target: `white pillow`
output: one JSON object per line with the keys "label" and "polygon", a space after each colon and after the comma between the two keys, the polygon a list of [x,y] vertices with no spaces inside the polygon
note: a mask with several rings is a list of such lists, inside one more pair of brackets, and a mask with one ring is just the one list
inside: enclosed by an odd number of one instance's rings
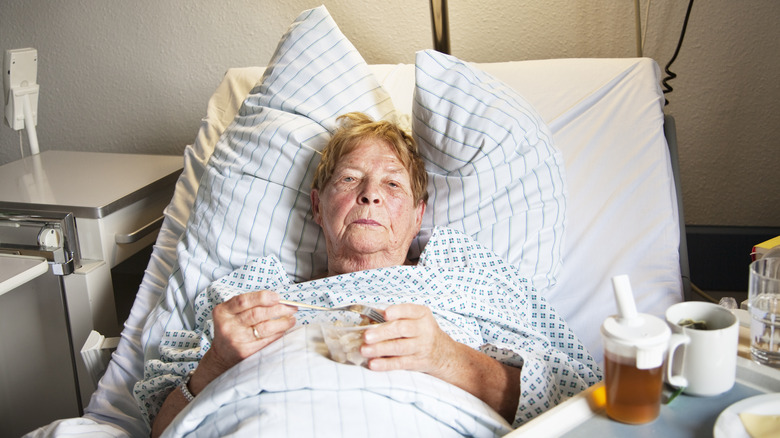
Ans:
{"label": "white pillow", "polygon": [[541,291],[554,285],[561,266],[566,206],[565,191],[565,178],[562,155],[554,145],[551,132],[535,109],[513,89],[484,72],[451,56],[428,49],[416,55],[416,85],[413,104],[412,128],[429,172],[429,203],[417,249],[423,246],[432,227],[446,225],[469,234],[520,269],[521,274],[531,279],[534,287]]}
{"label": "white pillow", "polygon": [[[360,111],[376,119],[393,119],[396,115],[391,99],[378,83],[355,48],[340,31],[324,6],[302,12],[283,36],[262,78],[249,94],[233,122],[225,131],[217,144],[201,181],[194,208],[182,240],[177,247],[178,267],[170,280],[168,299],[184,294],[188,301],[211,282],[256,257],[272,254],[277,255],[295,281],[306,280],[326,269],[325,241],[310,214],[310,184],[322,149],[328,141],[338,116],[351,111]],[[179,307],[188,307],[185,301],[179,299]]]}

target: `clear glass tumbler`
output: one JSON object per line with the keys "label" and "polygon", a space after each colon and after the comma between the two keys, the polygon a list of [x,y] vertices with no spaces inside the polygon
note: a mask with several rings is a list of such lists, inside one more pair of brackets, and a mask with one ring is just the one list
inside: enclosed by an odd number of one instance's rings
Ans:
{"label": "clear glass tumbler", "polygon": [[748,296],[748,306],[751,317],[751,353],[753,360],[759,363],[780,369],[780,257],[767,257],[751,262],[750,268]]}

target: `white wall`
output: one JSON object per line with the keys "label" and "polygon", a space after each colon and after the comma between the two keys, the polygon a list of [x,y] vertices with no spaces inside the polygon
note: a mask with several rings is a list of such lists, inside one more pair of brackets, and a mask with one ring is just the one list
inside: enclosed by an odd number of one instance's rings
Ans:
{"label": "white wall", "polygon": [[[414,51],[432,47],[428,0],[369,2],[361,0],[222,0],[218,1],[120,0],[3,0],[0,10],[0,50],[35,46],[39,55],[38,83],[40,87],[38,136],[42,150],[56,149],[138,153],[177,154],[194,138],[207,101],[227,67],[266,64],[278,39],[299,11],[324,3],[341,27],[369,63],[412,63]],[[667,111],[677,119],[685,210],[688,225],[780,226],[780,124],[777,117],[780,94],[778,71],[780,4],[774,0],[700,0],[695,3],[685,42],[672,70],[677,74]],[[462,59],[479,62],[567,57],[635,57],[633,2],[629,0],[495,0],[491,1],[449,0],[452,53]],[[688,1],[681,0],[651,0],[645,53],[664,66],[673,54]],[[20,158],[19,134],[4,125],[0,129],[0,165]],[[649,0],[642,0],[643,15]]]}

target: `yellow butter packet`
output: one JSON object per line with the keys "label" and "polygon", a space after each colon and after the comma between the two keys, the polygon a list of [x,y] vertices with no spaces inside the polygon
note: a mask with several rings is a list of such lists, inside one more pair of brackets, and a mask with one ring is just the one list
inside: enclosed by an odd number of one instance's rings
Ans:
{"label": "yellow butter packet", "polygon": [[780,415],[763,415],[748,413],[740,413],[739,416],[742,423],[749,435],[753,438],[780,438]]}

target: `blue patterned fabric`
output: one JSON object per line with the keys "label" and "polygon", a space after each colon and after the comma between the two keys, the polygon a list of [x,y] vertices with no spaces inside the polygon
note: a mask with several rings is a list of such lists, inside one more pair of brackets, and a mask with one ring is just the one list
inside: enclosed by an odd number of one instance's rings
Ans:
{"label": "blue patterned fabric", "polygon": [[[468,236],[452,229],[436,228],[416,266],[403,266],[358,272],[301,283],[292,282],[276,257],[270,256],[253,261],[218,280],[199,294],[194,301],[196,325],[188,328],[183,314],[168,314],[169,323],[159,346],[159,358],[146,361],[145,379],[136,385],[135,394],[143,411],[153,416],[169,392],[187,371],[197,366],[197,362],[208,349],[213,335],[211,313],[215,305],[239,294],[261,289],[273,289],[288,299],[325,306],[357,302],[383,307],[396,303],[416,303],[430,307],[441,328],[457,341],[479,350],[505,364],[521,367],[521,395],[514,426],[529,420],[600,380],[600,370],[582,344],[564,321],[515,268]],[[341,317],[337,314],[302,310],[297,313],[298,325],[329,323]],[[281,360],[280,364],[290,376],[320,372],[302,363]],[[376,391],[371,382],[376,373],[354,365],[349,372],[359,374],[367,386],[350,390]],[[427,397],[442,398],[440,382],[416,389]],[[272,390],[255,382],[257,391],[249,397],[265,398],[265,391],[294,391],[283,385]],[[473,420],[484,415],[480,406],[473,412],[465,408],[464,416]],[[331,390],[339,390],[340,383],[330,381]],[[315,349],[303,355],[322,356]],[[268,355],[272,351],[284,355],[284,349],[277,349],[261,354]],[[312,364],[326,364],[319,357]],[[324,378],[335,378],[326,372]],[[325,368],[336,366],[328,363]]]}

